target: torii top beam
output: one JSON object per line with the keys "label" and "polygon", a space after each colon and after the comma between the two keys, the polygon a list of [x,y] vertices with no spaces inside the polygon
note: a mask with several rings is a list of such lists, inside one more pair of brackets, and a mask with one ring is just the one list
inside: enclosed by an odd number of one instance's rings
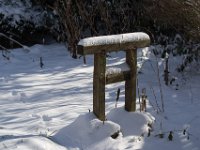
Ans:
{"label": "torii top beam", "polygon": [[78,54],[82,55],[86,55],[91,54],[98,53],[102,51],[108,52],[124,50],[141,48],[149,46],[150,42],[150,38],[149,37],[146,33],[141,32],[137,32],[135,33],[130,33],[114,35],[102,36],[93,37],[85,38],[79,41],[78,46]]}

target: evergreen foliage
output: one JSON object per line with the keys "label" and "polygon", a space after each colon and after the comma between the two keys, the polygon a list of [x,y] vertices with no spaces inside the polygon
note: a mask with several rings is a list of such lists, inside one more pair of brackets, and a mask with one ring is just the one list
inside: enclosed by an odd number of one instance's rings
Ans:
{"label": "evergreen foliage", "polygon": [[[59,24],[57,20],[56,16],[53,12],[43,8],[41,5],[33,0],[14,0],[16,1],[10,0],[0,0],[0,29],[1,33],[3,33],[16,39],[22,42],[31,42],[35,40],[36,40],[34,35],[39,33],[41,35],[46,34],[51,31],[55,31],[59,28]],[[10,46],[8,41],[0,37],[2,42],[4,43],[0,43],[6,47]]]}

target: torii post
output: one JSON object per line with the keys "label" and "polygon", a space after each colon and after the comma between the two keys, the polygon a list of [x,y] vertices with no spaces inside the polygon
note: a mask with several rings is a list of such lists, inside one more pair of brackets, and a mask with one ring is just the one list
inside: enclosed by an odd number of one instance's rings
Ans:
{"label": "torii post", "polygon": [[[94,54],[94,61],[93,84],[93,112],[100,120],[105,121],[105,88],[106,84],[109,84],[118,82],[125,81],[125,110],[130,111],[136,111],[136,97],[137,61],[137,48],[141,48],[146,47],[150,45],[150,37],[145,33],[139,32],[137,33],[130,33],[114,35],[102,36],[85,38],[79,41],[78,46],[78,54],[85,56],[85,55]],[[106,69],[106,52],[112,52],[115,51],[126,51],[126,64],[128,65],[128,69],[124,69],[122,68],[117,70],[121,70],[116,72],[109,71],[109,69]],[[120,68],[120,66],[115,66],[115,68]]]}

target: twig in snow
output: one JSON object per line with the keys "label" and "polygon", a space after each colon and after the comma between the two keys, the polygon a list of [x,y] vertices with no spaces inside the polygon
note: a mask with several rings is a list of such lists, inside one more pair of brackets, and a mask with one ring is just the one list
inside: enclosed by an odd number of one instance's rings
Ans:
{"label": "twig in snow", "polygon": [[154,111],[158,114],[158,109],[155,108],[155,107],[151,102],[150,100],[149,103],[152,107]]}
{"label": "twig in snow", "polygon": [[173,132],[171,130],[168,136],[169,141],[172,141],[173,139]]}
{"label": "twig in snow", "polygon": [[160,138],[163,138],[164,136],[162,124],[162,120],[160,123],[160,133],[158,134]]}
{"label": "twig in snow", "polygon": [[2,56],[8,60],[11,59],[3,53],[4,51],[3,50],[5,50],[7,53],[8,51],[4,46],[0,45],[0,48],[4,49],[2,50],[2,55]]}
{"label": "twig in snow", "polygon": [[44,65],[42,57],[40,57],[40,66],[42,69]]}
{"label": "twig in snow", "polygon": [[157,113],[161,111],[160,107],[159,106],[155,92],[152,86],[150,86],[150,88],[154,96],[155,101],[157,109],[156,113],[157,111]]}
{"label": "twig in snow", "polygon": [[156,72],[154,68],[152,63],[151,62],[150,60],[149,62],[150,64],[152,69],[156,75]]}
{"label": "twig in snow", "polygon": [[156,60],[157,73],[157,77],[159,82],[159,86],[161,99],[162,111],[163,113],[165,110],[164,101],[163,97],[163,93],[161,83],[160,76],[160,72],[158,62],[158,60],[157,56],[155,56]]}
{"label": "twig in snow", "polygon": [[169,79],[169,54],[167,53],[166,52],[165,63],[164,76],[165,83],[168,87]]}
{"label": "twig in snow", "polygon": [[137,87],[139,100],[140,111],[141,113],[141,106],[140,95],[140,91],[138,83],[138,77],[137,79]]}
{"label": "twig in snow", "polygon": [[116,103],[115,104],[115,108],[117,108],[117,104],[119,99],[120,93],[120,88],[118,88],[117,93]]}
{"label": "twig in snow", "polygon": [[158,80],[160,92],[161,100],[162,111],[163,113],[165,109],[164,104],[164,100],[162,88],[160,76],[160,71],[158,63],[158,59],[156,55],[155,54],[156,62],[156,71],[154,68],[151,62],[152,61],[149,61],[151,66],[152,66],[153,71],[155,72]]}
{"label": "twig in snow", "polygon": [[146,113],[146,99],[147,101],[146,89],[144,87],[142,90],[141,99],[142,97],[141,107],[141,111],[145,111]]}
{"label": "twig in snow", "polygon": [[84,54],[83,59],[84,64],[88,63],[87,62],[86,60],[86,56]]}

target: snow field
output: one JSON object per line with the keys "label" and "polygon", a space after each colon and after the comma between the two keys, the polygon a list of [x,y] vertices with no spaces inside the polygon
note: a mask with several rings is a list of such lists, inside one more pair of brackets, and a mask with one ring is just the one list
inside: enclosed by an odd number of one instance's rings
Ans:
{"label": "snow field", "polygon": [[[146,88],[148,98],[147,112],[139,113],[139,106],[137,100],[137,112],[133,112],[129,113],[124,110],[124,83],[113,84],[106,86],[106,116],[109,121],[102,122],[95,118],[92,112],[92,90],[93,56],[87,56],[87,64],[84,65],[82,59],[72,59],[63,44],[54,44],[50,45],[34,45],[29,53],[25,53],[23,49],[16,49],[12,50],[7,54],[10,59],[8,60],[0,55],[0,149],[5,150],[10,149],[21,150],[77,150],[81,149],[94,150],[122,150],[126,149],[133,150],[135,149],[150,150],[160,149],[165,150],[171,149],[188,150],[200,150],[199,138],[200,132],[199,127],[200,123],[199,82],[199,74],[183,74],[187,81],[182,82],[183,76],[174,72],[175,65],[179,61],[176,59],[170,59],[170,70],[177,79],[173,85],[167,87],[162,83],[165,106],[165,112],[157,114],[153,109],[152,105],[157,109],[155,99],[151,89],[155,92],[159,106],[161,106],[159,91],[158,80],[154,70],[156,70],[156,61],[147,48],[138,51],[138,64],[141,73],[138,76],[140,90]],[[125,54],[121,53],[112,53],[111,57],[107,58],[109,66],[123,64],[124,60],[123,55]],[[120,86],[121,92],[117,108],[115,108],[116,91]],[[147,123],[153,123],[153,130],[150,137],[147,137],[148,127]],[[119,136],[115,139],[109,137],[114,133],[119,131]],[[168,140],[169,131],[173,131],[173,141]],[[159,60],[160,72],[163,71],[163,60]],[[40,56],[45,66],[40,69]],[[161,132],[165,134],[162,139],[157,136]],[[186,135],[182,134],[184,129],[186,129]],[[177,91],[176,84],[179,84]],[[163,81],[161,73],[161,80]]]}

